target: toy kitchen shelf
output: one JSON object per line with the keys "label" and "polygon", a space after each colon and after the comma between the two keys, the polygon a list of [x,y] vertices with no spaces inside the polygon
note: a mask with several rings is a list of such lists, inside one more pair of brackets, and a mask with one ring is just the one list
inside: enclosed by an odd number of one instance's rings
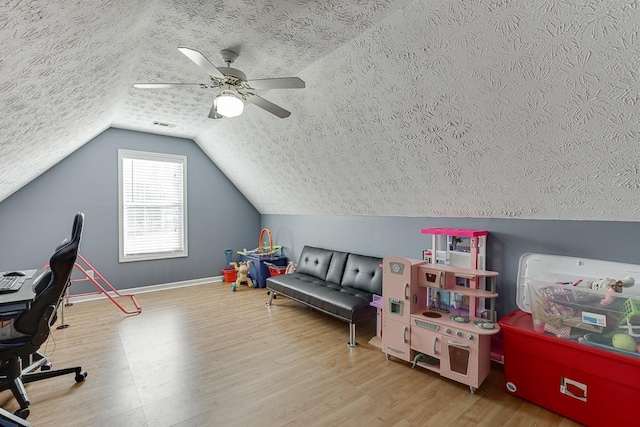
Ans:
{"label": "toy kitchen shelf", "polygon": [[[431,249],[423,251],[423,258],[431,264],[443,265],[478,270],[486,270],[486,243],[489,232],[485,230],[479,230],[448,228],[423,228],[420,233],[432,235],[432,242]],[[468,294],[460,292],[457,297],[464,299],[464,304],[468,305],[470,314],[497,322],[497,314],[495,310],[495,300],[490,295],[487,300],[483,295],[477,295],[480,299],[465,298]],[[475,289],[484,288],[477,283],[475,278],[471,277],[470,287]],[[490,282],[494,285],[489,292],[495,294],[495,282]]]}
{"label": "toy kitchen shelf", "polygon": [[[495,280],[499,273],[485,270],[479,270],[441,265],[432,265],[428,264],[419,267],[417,278],[417,282],[419,286],[431,288],[436,288],[473,297],[491,298],[495,298],[499,295],[495,292],[496,286]],[[474,283],[482,282],[484,278],[489,280],[489,290],[482,289],[465,284],[465,282]]]}
{"label": "toy kitchen shelf", "polygon": [[[469,306],[461,305],[455,295],[465,295],[472,301],[480,298],[495,299],[498,295],[495,291],[496,272],[429,263],[424,260],[417,260],[400,257],[386,257],[383,261],[383,325],[382,348],[388,359],[392,356],[438,373],[442,376],[468,385],[473,394],[490,372],[490,358],[491,336],[499,332],[499,326],[488,319],[477,317],[469,312]],[[490,281],[489,290],[475,288],[476,284],[483,286]]]}
{"label": "toy kitchen shelf", "polygon": [[489,231],[481,230],[455,229],[449,228],[422,228],[420,234],[428,234],[432,235],[432,246],[430,252],[429,262],[435,264],[440,264],[477,269],[485,270],[486,258],[486,239]]}

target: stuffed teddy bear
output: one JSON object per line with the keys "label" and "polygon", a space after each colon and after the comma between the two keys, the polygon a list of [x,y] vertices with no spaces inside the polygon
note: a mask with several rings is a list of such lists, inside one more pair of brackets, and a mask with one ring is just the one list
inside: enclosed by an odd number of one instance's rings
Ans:
{"label": "stuffed teddy bear", "polygon": [[237,273],[237,278],[235,282],[231,286],[231,290],[234,291],[242,284],[246,284],[249,287],[253,289],[254,285],[252,281],[248,276],[249,268],[249,264],[253,261],[244,261],[239,263],[231,262],[230,265],[234,267]]}
{"label": "stuffed teddy bear", "polygon": [[602,291],[607,293],[600,303],[602,305],[609,305],[613,300],[611,293],[621,293],[623,288],[634,286],[635,280],[633,277],[627,276],[621,279],[602,278],[592,281],[581,282],[575,286]]}

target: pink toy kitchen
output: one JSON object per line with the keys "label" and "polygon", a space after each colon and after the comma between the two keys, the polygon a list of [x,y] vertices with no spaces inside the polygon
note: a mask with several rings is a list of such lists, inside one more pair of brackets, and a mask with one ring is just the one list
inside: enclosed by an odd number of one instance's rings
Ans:
{"label": "pink toy kitchen", "polygon": [[[383,319],[382,350],[388,359],[395,358],[437,373],[441,376],[469,386],[471,393],[475,393],[489,373],[491,360],[491,337],[501,330],[495,320],[494,302],[496,297],[496,278],[499,273],[478,268],[478,260],[484,261],[478,248],[484,244],[487,232],[471,230],[433,229],[422,229],[423,234],[432,234],[436,236],[449,236],[448,246],[442,250],[438,249],[435,238],[430,254],[425,252],[423,260],[392,256],[383,258]],[[462,243],[462,250],[453,247],[451,242]],[[470,267],[459,266],[465,263]],[[450,240],[452,236],[458,240]]]}

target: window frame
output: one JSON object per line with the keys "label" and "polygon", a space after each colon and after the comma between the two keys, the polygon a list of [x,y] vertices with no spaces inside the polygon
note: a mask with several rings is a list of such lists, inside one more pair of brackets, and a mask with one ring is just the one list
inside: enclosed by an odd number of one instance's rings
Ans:
{"label": "window frame", "polygon": [[[164,259],[188,257],[188,247],[187,182],[187,156],[183,155],[123,149],[118,149],[118,223],[119,231],[118,235],[119,257],[119,262],[123,263],[126,262],[156,260]],[[123,163],[125,159],[156,161],[162,161],[174,163],[180,163],[182,166],[182,211],[183,215],[182,220],[183,233],[182,240],[183,248],[179,251],[168,251],[129,255],[125,255],[124,246],[124,211],[125,207],[124,194],[124,188]]]}

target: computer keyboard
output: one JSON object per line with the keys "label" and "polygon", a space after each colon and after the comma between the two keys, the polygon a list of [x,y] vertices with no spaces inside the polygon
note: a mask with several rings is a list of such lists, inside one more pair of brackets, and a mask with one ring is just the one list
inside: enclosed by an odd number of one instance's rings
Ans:
{"label": "computer keyboard", "polygon": [[0,276],[0,293],[5,292],[11,292],[19,290],[24,282],[24,276]]}

